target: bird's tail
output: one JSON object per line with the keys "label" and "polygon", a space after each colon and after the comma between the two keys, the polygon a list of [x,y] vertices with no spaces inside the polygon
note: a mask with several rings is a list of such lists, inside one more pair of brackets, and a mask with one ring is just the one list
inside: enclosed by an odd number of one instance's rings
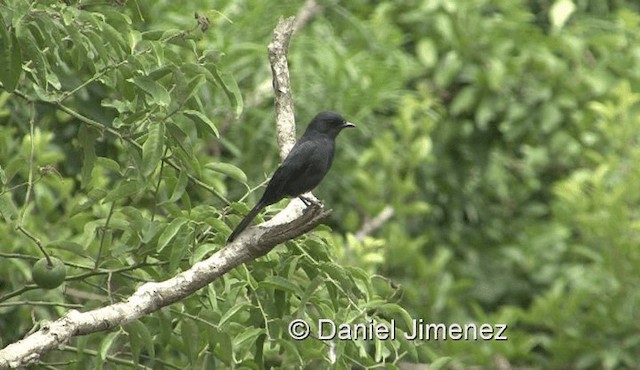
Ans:
{"label": "bird's tail", "polygon": [[233,231],[229,237],[228,236],[227,243],[232,242],[251,222],[256,216],[266,205],[260,200],[238,225]]}

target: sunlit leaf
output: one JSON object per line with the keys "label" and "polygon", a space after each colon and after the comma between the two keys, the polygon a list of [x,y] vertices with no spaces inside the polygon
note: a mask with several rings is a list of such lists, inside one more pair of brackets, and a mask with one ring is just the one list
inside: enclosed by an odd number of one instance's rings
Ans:
{"label": "sunlit leaf", "polygon": [[553,4],[550,9],[550,18],[552,26],[557,30],[563,28],[566,23],[575,10],[576,6],[572,0],[556,0]]}
{"label": "sunlit leaf", "polygon": [[182,112],[195,122],[195,123],[199,124],[208,129],[208,131],[217,137],[219,137],[219,133],[217,128],[215,124],[205,115],[199,111],[191,110],[186,110]]}
{"label": "sunlit leaf", "polygon": [[239,182],[246,183],[247,179],[246,174],[242,170],[235,166],[231,164],[222,162],[213,162],[205,164],[205,167],[212,170],[229,176]]}
{"label": "sunlit leaf", "polygon": [[158,166],[162,158],[164,151],[164,125],[161,121],[156,123],[151,123],[148,132],[147,138],[142,147],[142,166],[141,173],[146,177],[152,174]]}
{"label": "sunlit leaf", "polygon": [[161,85],[149,77],[140,76],[132,79],[132,82],[139,87],[153,99],[153,102],[164,107],[168,106],[171,100],[171,98],[167,90]]}
{"label": "sunlit leaf", "polygon": [[169,243],[176,235],[180,230],[189,220],[187,218],[179,217],[171,222],[166,228],[160,236],[158,242],[157,249],[160,253]]}
{"label": "sunlit leaf", "polygon": [[14,32],[8,32],[6,26],[2,17],[0,17],[0,81],[6,91],[12,92],[16,87],[20,79],[22,72],[22,57],[21,48]]}

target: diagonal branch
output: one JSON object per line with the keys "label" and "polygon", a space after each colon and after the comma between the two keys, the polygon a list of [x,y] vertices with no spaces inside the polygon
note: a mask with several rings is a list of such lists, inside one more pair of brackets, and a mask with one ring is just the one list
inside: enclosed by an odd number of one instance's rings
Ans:
{"label": "diagonal branch", "polygon": [[315,207],[310,207],[299,217],[288,223],[268,228],[253,228],[253,232],[238,239],[207,259],[193,265],[191,269],[185,271],[166,281],[143,284],[125,301],[86,312],[71,310],[61,318],[52,323],[42,324],[39,330],[23,339],[0,350],[0,369],[22,367],[38,362],[41,356],[65,343],[73,337],[112,329],[130,322],[178,301],[182,300],[242,263],[248,262],[266,254],[276,245],[306,233],[323,221],[331,212]]}

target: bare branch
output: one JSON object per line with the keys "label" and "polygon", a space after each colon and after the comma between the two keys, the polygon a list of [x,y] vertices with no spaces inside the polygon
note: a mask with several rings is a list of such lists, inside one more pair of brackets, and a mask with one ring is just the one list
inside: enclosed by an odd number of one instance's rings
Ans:
{"label": "bare branch", "polygon": [[290,17],[285,19],[281,17],[274,31],[272,42],[268,46],[269,61],[271,65],[273,82],[273,87],[275,95],[275,103],[278,145],[279,145],[281,159],[284,160],[296,141],[295,128],[294,108],[290,84],[287,56],[290,39],[293,32],[294,17]]}
{"label": "bare branch", "polygon": [[323,6],[319,4],[316,0],[307,0],[303,6],[299,10],[295,18],[294,31],[295,32],[302,28],[314,18],[316,14],[320,13],[323,9]]}
{"label": "bare branch", "polygon": [[[295,21],[293,27],[293,36],[297,33],[313,20],[316,15],[324,10],[324,6],[318,4],[316,0],[307,0],[299,10],[295,17]],[[272,81],[266,79],[258,84],[247,96],[245,100],[245,108],[255,107],[261,105],[266,99],[270,97],[271,91],[273,85]]]}
{"label": "bare branch", "polygon": [[394,211],[393,207],[387,205],[376,217],[365,222],[360,229],[355,235],[355,238],[360,241],[361,241],[367,236],[379,228],[385,223],[392,217],[393,217]]}

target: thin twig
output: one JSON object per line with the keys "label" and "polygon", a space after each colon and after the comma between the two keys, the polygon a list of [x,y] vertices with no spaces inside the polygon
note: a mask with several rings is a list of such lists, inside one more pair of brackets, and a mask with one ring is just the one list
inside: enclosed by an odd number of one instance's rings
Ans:
{"label": "thin twig", "polygon": [[35,236],[21,225],[17,225],[16,229],[21,232],[35,243],[40,250],[43,254],[47,261],[48,266],[52,266],[52,261],[40,239]]}
{"label": "thin twig", "polygon": [[31,117],[29,121],[30,139],[30,151],[28,163],[28,175],[27,186],[23,208],[18,224],[18,225],[22,225],[28,208],[29,208],[30,198],[32,193],[33,187],[33,173],[35,150],[35,116],[36,112],[33,103],[30,104],[31,112]]}
{"label": "thin twig", "polygon": [[394,212],[394,208],[388,205],[375,217],[365,222],[360,229],[355,235],[356,240],[361,241],[367,236],[379,228],[385,223],[393,216]]}
{"label": "thin twig", "polygon": [[294,33],[303,28],[307,24],[319,13],[325,8],[321,5],[315,0],[307,0],[303,6],[299,10],[295,17],[294,29]]}
{"label": "thin twig", "polygon": [[97,257],[94,264],[94,269],[98,269],[101,261],[104,244],[106,239],[106,235],[108,231],[110,222],[115,209],[115,201],[112,201],[110,209],[106,219],[105,224],[101,229],[102,234],[101,235],[99,248]]}
{"label": "thin twig", "polygon": [[14,301],[8,302],[0,303],[0,307],[26,306],[41,306],[62,307],[72,309],[79,309],[83,308],[83,305],[79,304],[63,303],[59,302],[37,301]]}

